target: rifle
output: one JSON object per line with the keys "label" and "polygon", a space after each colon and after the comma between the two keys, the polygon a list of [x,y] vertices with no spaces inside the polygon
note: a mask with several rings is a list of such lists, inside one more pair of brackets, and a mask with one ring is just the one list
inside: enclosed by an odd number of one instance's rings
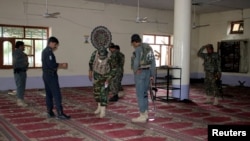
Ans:
{"label": "rifle", "polygon": [[157,88],[153,86],[153,80],[150,80],[149,90],[150,96],[151,99],[154,107],[153,109],[154,113],[155,113],[153,118],[149,118],[149,121],[151,121],[155,120],[156,108],[155,102],[156,96]]}

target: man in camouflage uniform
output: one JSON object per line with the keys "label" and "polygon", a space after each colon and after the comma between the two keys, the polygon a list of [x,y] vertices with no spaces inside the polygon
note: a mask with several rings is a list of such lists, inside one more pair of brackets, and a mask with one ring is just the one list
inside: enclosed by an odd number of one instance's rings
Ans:
{"label": "man in camouflage uniform", "polygon": [[[220,80],[221,76],[221,62],[218,53],[215,53],[213,49],[213,45],[212,44],[208,44],[206,45],[201,47],[199,51],[198,52],[198,56],[204,59],[204,64],[203,62],[205,73],[205,89],[207,97],[206,103],[210,103],[211,101],[211,96],[215,97],[214,98],[214,100],[213,105],[217,105],[219,104],[218,99],[219,91],[218,87],[216,83],[216,80]],[[203,52],[206,48],[207,52],[208,53],[203,53]]]}
{"label": "man in camouflage uniform", "polygon": [[94,97],[96,101],[98,104],[98,106],[94,113],[96,114],[100,114],[99,117],[102,118],[105,116],[105,112],[108,101],[109,85],[111,83],[112,79],[115,75],[117,72],[117,63],[116,56],[111,56],[107,50],[107,49],[103,47],[99,49],[94,51],[91,56],[89,63],[89,78],[91,82],[93,77],[94,81],[93,79],[93,87]]}
{"label": "man in camouflage uniform", "polygon": [[120,51],[120,47],[121,46],[117,45],[115,47],[118,52],[118,56],[120,56],[121,60],[119,63],[121,63],[119,65],[121,68],[121,74],[119,78],[119,91],[123,91],[122,84],[121,84],[124,72],[125,57],[125,55],[121,52]]}
{"label": "man in camouflage uniform", "polygon": [[121,81],[123,72],[124,58],[122,58],[121,53],[116,49],[118,45],[116,45],[112,43],[111,44],[109,47],[109,49],[111,53],[111,57],[116,59],[114,60],[117,60],[117,72],[115,76],[112,80],[110,85],[110,89],[113,95],[109,100],[111,102],[115,102],[119,100],[119,98],[118,93],[121,87]]}

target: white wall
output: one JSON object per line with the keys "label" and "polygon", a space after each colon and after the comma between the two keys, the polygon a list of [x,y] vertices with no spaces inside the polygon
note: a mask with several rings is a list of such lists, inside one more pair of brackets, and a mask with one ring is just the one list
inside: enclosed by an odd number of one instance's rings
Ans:
{"label": "white wall", "polygon": [[[49,26],[52,30],[52,35],[58,37],[60,44],[59,48],[55,53],[58,62],[68,62],[70,67],[66,70],[60,70],[59,73],[60,77],[67,76],[78,76],[82,77],[88,75],[88,63],[91,53],[95,50],[91,43],[87,44],[84,43],[84,35],[90,35],[92,30],[97,26],[102,25],[107,27],[111,31],[113,40],[114,43],[120,45],[122,52],[126,55],[125,70],[125,74],[132,74],[130,67],[130,57],[133,50],[132,46],[130,44],[130,38],[133,33],[137,33],[141,34],[145,33],[150,34],[160,34],[169,35],[173,34],[173,11],[165,11],[141,8],[140,13],[142,17],[147,16],[149,20],[169,23],[165,25],[152,23],[136,23],[135,20],[137,11],[137,7],[131,7],[120,5],[103,4],[101,3],[86,2],[82,0],[49,0],[49,12],[61,12],[59,18],[51,18],[51,19],[42,17],[46,10],[45,4],[45,0],[1,0],[0,9],[0,23],[3,24],[22,25],[39,26]],[[41,77],[42,73],[40,69],[31,69],[27,72],[29,78]],[[13,79],[13,75],[12,70],[0,70],[0,78],[4,78]],[[123,19],[127,19],[131,20],[130,22],[120,20]],[[0,85],[4,83],[0,81]],[[28,88],[30,88],[28,83]]]}
{"label": "white wall", "polygon": [[[241,10],[237,10],[224,12],[214,13],[204,14],[199,16],[199,23],[202,24],[210,24],[210,26],[204,27],[197,29],[193,29],[192,40],[192,45],[191,54],[192,58],[191,65],[191,73],[197,73],[195,74],[203,73],[203,60],[197,57],[197,53],[200,47],[203,45],[210,43],[214,45],[215,49],[216,52],[217,50],[217,42],[224,40],[249,39],[248,46],[248,53],[250,53],[250,17],[250,9],[246,9],[244,10],[243,11],[243,18],[249,18],[244,20],[244,34],[229,34],[230,24],[231,21],[238,21],[242,19],[242,12]],[[238,81],[246,81],[246,85],[250,86],[250,71],[247,73],[223,73],[222,79],[223,77],[228,79],[224,82],[225,83],[235,85],[239,85]],[[248,64],[248,68],[250,68],[250,64]],[[229,80],[228,77],[232,77]]]}
{"label": "white wall", "polygon": [[[173,11],[166,11],[142,8],[140,10],[141,17],[147,16],[150,20],[163,22],[167,22],[167,25],[162,24],[144,23],[135,23],[134,21],[136,17],[137,7],[132,7],[121,5],[104,4],[100,3],[87,2],[83,0],[49,0],[49,12],[61,12],[60,18],[52,19],[45,18],[40,16],[46,12],[45,4],[45,0],[1,0],[0,9],[0,23],[3,24],[24,25],[37,26],[46,26],[50,27],[54,36],[58,37],[60,44],[59,48],[55,53],[58,62],[68,62],[70,67],[66,70],[60,70],[59,73],[63,86],[75,86],[72,82],[81,83],[78,85],[87,85],[88,65],[89,58],[94,49],[91,43],[87,44],[84,43],[84,35],[90,35],[92,30],[97,26],[102,25],[107,27],[112,33],[113,42],[120,45],[122,52],[126,55],[125,70],[125,81],[132,81],[128,76],[132,75],[132,71],[130,69],[130,59],[133,49],[130,44],[130,36],[134,33],[139,33],[171,35],[173,34]],[[211,43],[216,47],[218,41],[228,39],[235,39],[250,38],[250,19],[245,19],[245,31],[243,35],[228,35],[227,30],[229,22],[233,20],[238,20],[241,16],[241,10],[236,10],[234,11],[205,14],[198,16],[197,19],[200,24],[210,24],[210,26],[192,30],[190,73],[194,74],[192,76],[198,77],[203,73],[202,60],[197,57],[197,51],[203,44]],[[12,70],[0,70],[0,89],[14,89],[13,75]],[[27,88],[42,87],[41,77],[42,73],[40,69],[30,69],[28,72],[28,77],[31,81],[28,80]],[[249,73],[245,74],[231,73],[223,73],[224,76],[249,76]],[[250,9],[244,10],[244,17],[250,17]],[[130,18],[131,22],[121,20]],[[38,81],[37,85],[34,85],[33,81]]]}

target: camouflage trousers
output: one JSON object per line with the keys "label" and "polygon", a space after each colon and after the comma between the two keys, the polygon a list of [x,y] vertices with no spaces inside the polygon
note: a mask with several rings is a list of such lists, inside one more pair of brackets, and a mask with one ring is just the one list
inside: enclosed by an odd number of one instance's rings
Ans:
{"label": "camouflage trousers", "polygon": [[119,91],[123,91],[122,85],[123,73],[123,71],[119,77],[119,87],[118,85]]}
{"label": "camouflage trousers", "polygon": [[117,95],[120,90],[121,84],[122,73],[117,73],[117,75],[111,80],[110,85],[110,91],[111,91],[113,95]]}
{"label": "camouflage trousers", "polygon": [[216,82],[216,73],[210,72],[205,72],[205,78],[204,83],[205,81],[205,87],[206,95],[211,96],[218,97],[219,95],[219,89]]}
{"label": "camouflage trousers", "polygon": [[109,85],[106,89],[105,86],[105,82],[107,79],[108,78],[104,76],[95,72],[94,73],[93,77],[94,76],[93,90],[95,101],[101,104],[101,106],[107,106],[108,101]]}

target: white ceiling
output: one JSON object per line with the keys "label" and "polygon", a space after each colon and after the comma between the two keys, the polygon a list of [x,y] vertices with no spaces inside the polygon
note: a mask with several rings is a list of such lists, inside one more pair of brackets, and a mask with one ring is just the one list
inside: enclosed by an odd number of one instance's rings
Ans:
{"label": "white ceiling", "polygon": [[[192,0],[193,5],[197,5],[196,8],[196,12],[199,13],[207,13],[225,11],[235,10],[239,9],[238,10],[249,8],[250,8],[250,0]],[[174,8],[174,0],[139,0],[140,6],[141,7],[157,9],[168,10],[173,10]],[[133,6],[137,7],[138,0],[86,0],[88,1],[105,3],[109,4],[113,4],[124,5]]]}

